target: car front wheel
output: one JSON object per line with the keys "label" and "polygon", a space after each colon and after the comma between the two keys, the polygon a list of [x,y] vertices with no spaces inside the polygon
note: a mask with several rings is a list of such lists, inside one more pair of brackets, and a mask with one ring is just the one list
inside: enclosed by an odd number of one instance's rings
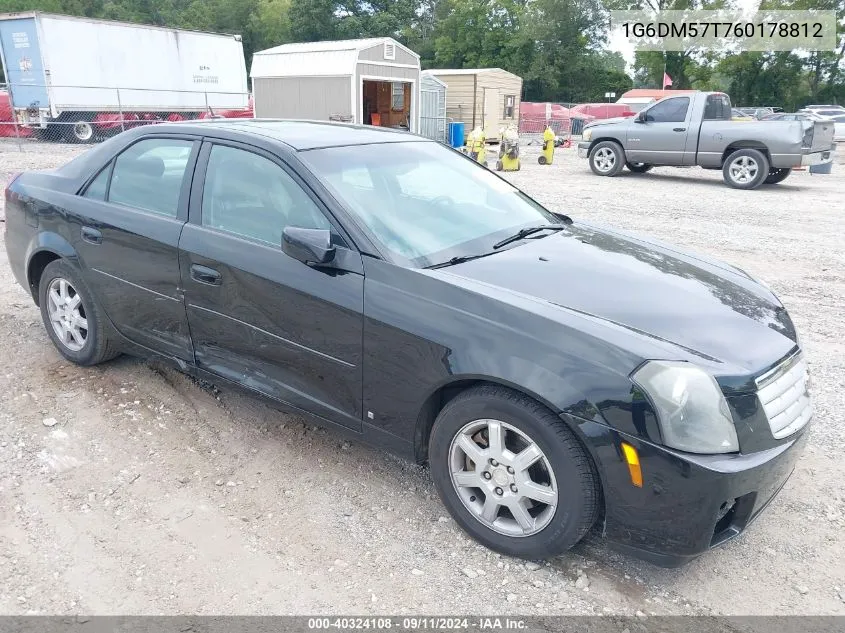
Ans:
{"label": "car front wheel", "polygon": [[104,317],[92,297],[88,288],[75,268],[65,260],[59,259],[47,265],[42,274],[39,285],[39,303],[43,320],[49,336],[60,353],[70,361],[80,365],[94,365],[110,359],[120,354],[114,343],[114,336],[108,328]]}
{"label": "car front wheel", "polygon": [[440,413],[433,428],[429,448],[429,457],[433,480],[446,507],[459,525],[478,541],[490,548],[508,555],[529,559],[551,558],[575,545],[591,527],[599,514],[600,488],[595,469],[584,448],[563,421],[541,404],[513,390],[486,384],[463,392],[448,403]]}
{"label": "car front wheel", "polygon": [[595,174],[602,176],[615,176],[625,167],[625,158],[621,146],[614,142],[610,141],[602,141],[595,145],[590,152],[589,157],[589,163],[592,170]]}

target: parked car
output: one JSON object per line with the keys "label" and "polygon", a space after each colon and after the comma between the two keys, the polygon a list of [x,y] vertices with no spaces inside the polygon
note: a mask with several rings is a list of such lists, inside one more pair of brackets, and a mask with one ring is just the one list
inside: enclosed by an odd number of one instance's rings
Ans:
{"label": "parked car", "polygon": [[596,227],[547,210],[494,173],[436,142],[388,129],[325,123],[224,120],[139,128],[125,132],[55,170],[20,174],[6,187],[6,244],[11,271],[39,307],[48,336],[64,358],[87,367],[125,353],[158,358],[189,374],[242,388],[312,421],[430,465],[432,478],[449,513],[476,540],[502,553],[531,559],[551,557],[574,545],[599,520],[604,535],[621,548],[663,565],[679,565],[741,533],[785,484],[803,449],[812,410],[807,388],[807,367],[792,319],[772,292],[736,267],[619,231]]}
{"label": "parked car", "polygon": [[761,120],[767,116],[775,113],[775,109],[771,107],[749,107],[745,108],[734,108],[737,110],[743,115],[755,120]]}
{"label": "parked car", "polygon": [[837,142],[845,142],[845,113],[832,117],[832,120],[834,124],[834,140]]}
{"label": "parked car", "polygon": [[634,119],[598,121],[587,126],[578,147],[579,157],[588,158],[593,173],[602,176],[617,176],[626,165],[631,172],[644,173],[656,165],[697,165],[707,169],[721,169],[725,183],[734,188],[753,189],[763,184],[777,184],[789,176],[793,167],[820,165],[832,162],[834,125],[830,122],[792,121],[733,121],[729,96],[722,93],[695,92],[690,94],[667,97],[644,109]]}
{"label": "parked car", "polygon": [[776,113],[765,116],[762,120],[797,121],[812,120],[808,114],[798,112],[796,113]]}
{"label": "parked car", "polygon": [[836,105],[820,105],[813,105],[800,109],[799,112],[808,115],[811,119],[818,120],[830,120],[831,117],[837,116],[845,112],[845,107]]}
{"label": "parked car", "polygon": [[740,121],[750,121],[755,120],[754,117],[747,114],[743,111],[736,108],[731,108],[731,120]]}

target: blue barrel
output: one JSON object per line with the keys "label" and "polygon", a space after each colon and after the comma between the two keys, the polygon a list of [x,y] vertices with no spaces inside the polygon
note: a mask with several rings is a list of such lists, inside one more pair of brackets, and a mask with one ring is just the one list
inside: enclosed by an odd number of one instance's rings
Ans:
{"label": "blue barrel", "polygon": [[465,127],[465,122],[450,122],[448,129],[448,137],[449,145],[454,148],[458,148],[463,147],[464,143]]}
{"label": "blue barrel", "polygon": [[823,174],[832,174],[833,161],[827,163],[816,165],[812,165],[808,168],[810,173]]}

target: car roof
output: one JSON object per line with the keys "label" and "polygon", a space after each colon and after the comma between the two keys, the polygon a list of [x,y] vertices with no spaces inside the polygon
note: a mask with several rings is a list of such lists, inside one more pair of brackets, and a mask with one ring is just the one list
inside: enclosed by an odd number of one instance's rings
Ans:
{"label": "car roof", "polygon": [[168,123],[144,128],[152,133],[165,130],[177,132],[206,134],[210,129],[261,137],[271,139],[287,145],[297,151],[341,146],[403,142],[432,142],[426,139],[402,130],[371,126],[319,121],[299,120],[245,119],[211,119],[187,123]]}

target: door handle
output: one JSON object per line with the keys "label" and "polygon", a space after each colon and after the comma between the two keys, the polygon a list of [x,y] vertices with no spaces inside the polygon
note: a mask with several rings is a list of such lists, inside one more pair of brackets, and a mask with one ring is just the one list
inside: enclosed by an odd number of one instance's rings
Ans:
{"label": "door handle", "polygon": [[200,283],[211,285],[220,285],[222,281],[222,275],[216,270],[201,265],[193,264],[190,269],[192,279]]}
{"label": "door handle", "polygon": [[81,230],[81,236],[84,241],[94,244],[101,244],[103,239],[102,232],[99,230],[92,227],[87,226],[83,226]]}
{"label": "door handle", "polygon": [[682,132],[686,131],[686,128],[678,127],[672,129],[675,132]]}

